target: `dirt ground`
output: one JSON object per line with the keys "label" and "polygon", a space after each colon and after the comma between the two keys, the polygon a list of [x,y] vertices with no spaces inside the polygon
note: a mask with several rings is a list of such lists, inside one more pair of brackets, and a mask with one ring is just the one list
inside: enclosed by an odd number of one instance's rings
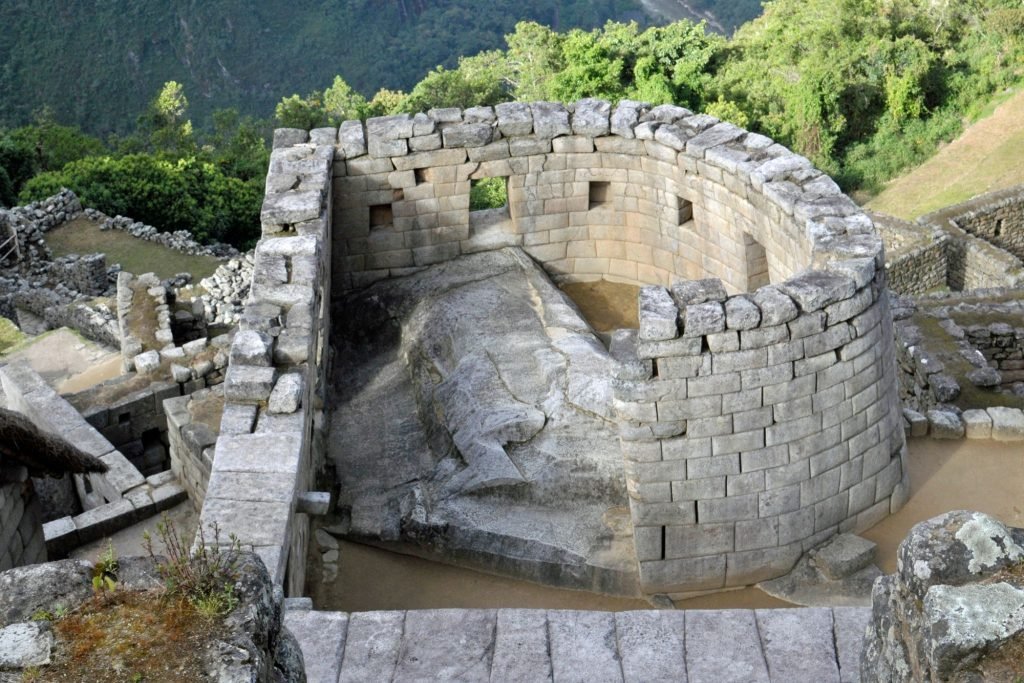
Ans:
{"label": "dirt ground", "polygon": [[74,393],[121,374],[121,360],[119,352],[86,339],[66,328],[60,328],[27,340],[8,355],[0,355],[0,364],[24,361],[37,372],[44,380],[61,393]]}

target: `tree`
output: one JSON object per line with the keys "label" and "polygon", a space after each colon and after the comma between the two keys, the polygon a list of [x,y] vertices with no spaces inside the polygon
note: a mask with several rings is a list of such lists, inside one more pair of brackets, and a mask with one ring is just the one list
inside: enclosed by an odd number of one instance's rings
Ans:
{"label": "tree", "polygon": [[327,113],[323,105],[321,93],[311,93],[305,99],[296,94],[283,98],[275,108],[275,116],[276,122],[279,127],[304,129],[309,130],[326,125],[328,121]]}
{"label": "tree", "polygon": [[481,105],[492,105],[507,100],[509,96],[504,78],[507,68],[505,56],[499,51],[490,51],[466,58],[460,58],[458,68],[453,70],[438,66],[414,87],[405,104],[406,109],[413,112],[426,111],[435,107],[457,107],[464,108]]}
{"label": "tree", "polygon": [[139,120],[139,129],[148,134],[150,148],[155,151],[176,155],[187,154],[195,150],[196,145],[193,135],[192,123],[187,117],[188,103],[183,86],[175,81],[167,81],[149,105],[146,112]]}
{"label": "tree", "polygon": [[508,66],[507,79],[517,100],[528,101],[550,99],[549,81],[564,67],[561,45],[564,38],[549,28],[533,22],[518,22],[512,34],[506,35]]}
{"label": "tree", "polygon": [[368,105],[366,98],[356,91],[340,76],[336,75],[331,86],[324,91],[322,98],[324,111],[332,125],[338,125],[344,121],[365,118]]}

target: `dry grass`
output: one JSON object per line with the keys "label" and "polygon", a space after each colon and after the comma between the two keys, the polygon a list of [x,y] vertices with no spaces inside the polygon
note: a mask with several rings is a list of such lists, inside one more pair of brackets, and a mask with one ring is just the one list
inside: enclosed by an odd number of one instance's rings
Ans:
{"label": "dry grass", "polygon": [[123,231],[113,230],[104,231],[99,229],[99,223],[86,218],[81,217],[47,233],[45,240],[56,256],[101,252],[106,254],[108,266],[118,262],[124,270],[137,274],[153,272],[160,278],[167,278],[182,272],[190,272],[196,280],[213,274],[220,262],[207,256],[191,256],[165,247],[159,244],[133,238]]}
{"label": "dry grass", "polygon": [[213,680],[202,674],[202,656],[224,629],[221,621],[202,616],[186,601],[168,601],[160,591],[116,591],[94,597],[79,610],[54,622],[55,646],[51,664],[28,673],[22,678],[27,681],[49,682],[114,681],[148,682]]}
{"label": "dry grass", "polygon": [[867,202],[866,206],[874,210],[911,220],[935,210],[965,201],[976,195],[1024,183],[1024,92],[1017,92],[996,107],[992,114],[972,125],[956,140],[942,148],[934,157],[905,175],[891,181],[879,195]]}

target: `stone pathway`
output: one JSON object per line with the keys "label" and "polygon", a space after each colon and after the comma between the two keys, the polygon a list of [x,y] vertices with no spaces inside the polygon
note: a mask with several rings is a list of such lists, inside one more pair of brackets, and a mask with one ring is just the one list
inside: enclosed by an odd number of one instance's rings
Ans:
{"label": "stone pathway", "polygon": [[353,683],[365,681],[544,681],[594,683],[609,681],[676,681],[684,683],[770,682],[801,683],[860,682],[859,659],[870,608],[805,608],[799,609],[598,612],[524,609],[387,611],[351,613],[288,609],[284,622],[302,646],[309,683]]}

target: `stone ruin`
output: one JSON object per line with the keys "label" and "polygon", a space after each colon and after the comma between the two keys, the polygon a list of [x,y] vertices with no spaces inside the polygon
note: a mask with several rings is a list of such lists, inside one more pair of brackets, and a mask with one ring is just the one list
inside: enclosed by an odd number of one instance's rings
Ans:
{"label": "stone ruin", "polygon": [[[229,261],[203,286],[213,295],[186,309],[174,303],[178,283],[105,271],[106,293],[118,296],[103,325],[115,335],[133,384],[116,390],[117,404],[104,406],[104,391],[72,399],[83,416],[66,424],[104,439],[97,443],[124,474],[90,492],[76,482],[91,509],[48,522],[45,541],[51,556],[173,505],[188,493],[206,526],[213,522],[261,556],[272,581],[292,597],[304,594],[312,517],[326,514],[334,498],[315,489],[340,484],[336,533],[387,547],[551,584],[630,595],[683,595],[750,584],[786,574],[802,555],[837,534],[872,527],[906,499],[905,434],[920,434],[921,413],[950,408],[967,436],[1016,438],[1010,413],[956,410],[940,400],[943,382],[894,329],[887,286],[916,295],[907,286],[1012,287],[1013,267],[983,273],[989,246],[1012,255],[1012,200],[990,210],[955,211],[930,244],[917,233],[937,230],[937,219],[910,230],[867,216],[806,160],[763,137],[679,107],[585,100],[572,105],[516,103],[343,123],[340,129],[276,130],[262,218],[263,238],[252,254]],[[718,625],[744,647],[751,628],[787,634],[792,652],[769,638],[751,650],[753,678],[799,673],[800,648],[822,649],[808,670],[852,680],[863,610],[839,608],[797,615],[735,614]],[[596,334],[555,285],[594,279],[640,286],[638,330]],[[549,666],[568,672],[584,640],[561,638],[579,627],[598,641],[608,623],[558,612],[431,616],[453,620],[452,629],[546,624]],[[391,622],[370,625],[348,617],[309,611],[295,601],[289,624],[318,668],[310,634],[341,637],[336,665]],[[997,323],[955,323],[984,365],[1013,381],[1018,336]],[[4,388],[45,424],[52,398],[19,368],[7,368]],[[597,655],[656,669],[679,656],[638,658],[629,636],[641,612],[611,622],[617,650]],[[509,198],[503,208],[470,212],[470,188],[483,178],[502,178]],[[896,663],[894,641],[880,637],[866,670]],[[139,301],[151,317],[146,339],[126,325]],[[73,199],[30,208],[55,226]],[[930,298],[951,309],[975,303],[976,291]],[[893,299],[900,322],[929,298]],[[149,461],[153,423],[170,453]],[[829,635],[831,644],[804,642],[803,623]],[[20,258],[46,248],[32,227]],[[107,219],[146,240],[151,232],[128,220]],[[672,643],[684,625],[654,619]],[[685,655],[687,668],[710,665],[690,651],[695,616]],[[885,265],[883,240],[897,255]],[[973,229],[965,214],[990,227]]]}
{"label": "stone ruin", "polygon": [[[394,278],[406,283],[467,256],[503,247],[528,256],[555,282],[602,279],[641,285],[639,334],[614,334],[607,382],[579,400],[617,431],[640,592],[676,594],[746,585],[787,572],[802,553],[840,531],[868,528],[901,505],[908,492],[902,461],[904,436],[897,391],[882,245],[868,217],[810,162],[761,136],[678,107],[584,100],[573,105],[516,103],[343,123],[339,130],[277,131],[263,214],[265,245],[324,237],[317,256],[330,266],[335,319],[345,319],[353,290]],[[507,462],[517,440],[529,440],[552,414],[521,409],[503,410],[491,447],[459,439],[481,426],[444,399],[445,387],[453,387],[458,400],[473,400],[473,369],[441,351],[417,386],[417,415],[440,414],[441,460],[425,484],[399,502],[399,528],[410,528],[454,495],[477,496],[482,488],[515,498],[535,482],[523,481],[523,462]],[[468,210],[471,185],[482,178],[505,178],[509,202],[504,209],[479,213]],[[271,281],[281,297],[273,304],[288,308],[289,248],[273,248],[287,257],[283,268],[257,256],[254,282]],[[417,331],[400,316],[402,342]],[[353,523],[374,511],[352,509]]]}

